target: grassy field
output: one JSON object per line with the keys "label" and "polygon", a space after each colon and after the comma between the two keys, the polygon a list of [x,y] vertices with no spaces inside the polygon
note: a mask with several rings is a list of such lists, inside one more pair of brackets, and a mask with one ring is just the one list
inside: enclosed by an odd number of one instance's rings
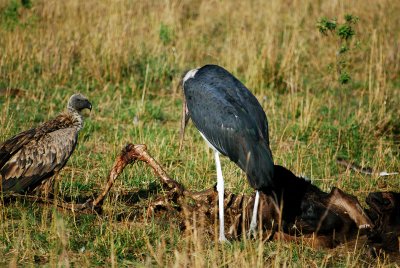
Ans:
{"label": "grassy field", "polygon": [[[187,0],[147,1],[109,0],[30,1],[0,0],[0,142],[19,132],[55,116],[65,108],[69,95],[80,91],[93,102],[93,110],[87,117],[77,148],[61,174],[60,195],[71,197],[92,197],[101,190],[115,158],[125,143],[145,143],[154,157],[163,164],[171,176],[190,188],[199,190],[211,187],[216,180],[213,156],[191,123],[187,132],[184,150],[178,153],[179,132],[182,98],[179,82],[183,71],[209,63],[219,64],[233,73],[258,97],[269,119],[271,147],[275,162],[312,179],[313,183],[325,190],[335,186],[358,196],[362,202],[369,191],[400,190],[399,176],[381,178],[347,171],[337,166],[336,157],[342,157],[377,170],[399,171],[400,162],[400,2],[388,0],[342,1],[261,1],[191,1]],[[182,235],[172,220],[156,221],[150,217],[140,221],[118,217],[121,212],[130,212],[119,192],[134,192],[151,187],[159,182],[147,167],[140,163],[126,169],[116,184],[105,204],[105,212],[101,215],[78,215],[22,200],[0,207],[0,265],[20,266],[39,264],[68,266],[72,265],[201,267],[210,266],[252,267],[257,266],[383,266],[390,265],[388,260],[374,260],[367,257],[365,251],[346,246],[333,250],[315,250],[305,246],[279,242],[238,241],[226,246],[215,243],[215,238],[196,233]],[[323,36],[315,26],[321,17],[336,18],[342,23],[345,13],[360,17],[345,61],[352,79],[347,85],[339,85],[336,72],[338,41],[333,35]],[[242,172],[224,157],[222,163],[227,189],[234,192],[252,193]],[[11,97],[6,91],[13,88]]]}

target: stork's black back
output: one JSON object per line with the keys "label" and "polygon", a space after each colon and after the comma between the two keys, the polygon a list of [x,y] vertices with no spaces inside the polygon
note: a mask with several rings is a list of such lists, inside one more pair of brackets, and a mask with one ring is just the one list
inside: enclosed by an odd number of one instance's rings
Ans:
{"label": "stork's black back", "polygon": [[208,141],[212,145],[222,154],[229,157],[231,161],[235,162],[247,175],[250,185],[257,190],[269,189],[273,188],[273,173],[274,167],[271,152],[269,146],[268,121],[264,111],[255,96],[237,79],[231,74],[223,68],[215,65],[207,65],[202,67],[195,72],[191,71],[194,75],[186,76],[183,82],[183,86],[189,114],[195,125]]}

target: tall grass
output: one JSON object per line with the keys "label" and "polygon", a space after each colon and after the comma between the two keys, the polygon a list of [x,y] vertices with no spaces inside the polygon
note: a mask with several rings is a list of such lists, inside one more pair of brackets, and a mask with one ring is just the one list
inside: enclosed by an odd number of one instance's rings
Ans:
{"label": "tall grass", "polygon": [[[60,195],[90,197],[100,190],[115,156],[126,142],[146,143],[152,153],[167,169],[170,174],[192,189],[204,189],[215,184],[215,170],[212,156],[193,126],[188,131],[183,152],[178,154],[178,133],[181,102],[180,77],[185,70],[210,63],[222,65],[234,74],[254,92],[262,104],[269,119],[271,144],[275,162],[311,178],[324,191],[336,186],[363,199],[370,190],[399,190],[400,184],[396,177],[381,178],[358,174],[340,169],[334,161],[338,155],[375,169],[392,171],[399,169],[400,109],[400,64],[399,47],[400,3],[396,1],[279,1],[190,1],[186,0],[152,1],[107,0],[103,1],[34,1],[26,7],[16,0],[0,0],[0,141],[54,116],[64,108],[70,94],[79,91],[87,95],[94,104],[93,112],[89,114],[75,153],[61,173]],[[104,216],[81,216],[21,201],[0,208],[0,262],[18,265],[41,263],[68,265],[218,266],[309,266],[355,266],[373,264],[384,266],[388,263],[365,258],[365,251],[345,247],[331,251],[310,249],[305,246],[277,242],[243,241],[221,246],[214,239],[195,232],[182,234],[171,218],[161,222],[145,215],[146,200],[142,200],[144,211],[132,212],[138,217],[117,216],[132,209],[120,197],[125,193],[154,187],[157,182],[150,170],[140,163],[125,171],[106,203]],[[338,86],[334,68],[337,44],[333,38],[323,38],[315,26],[321,16],[343,18],[346,13],[360,17],[354,38],[358,45],[349,56],[353,80],[345,88]],[[227,189],[234,192],[251,192],[244,175],[236,166],[224,158],[222,162]],[[17,89],[11,96],[6,89]]]}

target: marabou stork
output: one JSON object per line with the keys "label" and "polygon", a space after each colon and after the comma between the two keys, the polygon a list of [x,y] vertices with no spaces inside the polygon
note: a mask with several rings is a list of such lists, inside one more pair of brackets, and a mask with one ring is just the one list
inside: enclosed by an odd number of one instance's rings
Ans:
{"label": "marabou stork", "polygon": [[190,117],[202,136],[214,151],[217,175],[217,188],[219,201],[220,241],[226,241],[224,230],[224,184],[219,156],[219,154],[226,156],[240,167],[246,174],[251,187],[257,191],[249,233],[254,232],[257,224],[257,215],[259,200],[259,190],[270,192],[274,186],[273,180],[274,172],[274,167],[272,155],[269,145],[268,122],[264,111],[256,98],[243,84],[224,68],[216,65],[206,65],[200,68],[188,71],[183,78],[182,84],[184,93],[183,112],[181,131],[181,146],[184,135],[184,129]]}

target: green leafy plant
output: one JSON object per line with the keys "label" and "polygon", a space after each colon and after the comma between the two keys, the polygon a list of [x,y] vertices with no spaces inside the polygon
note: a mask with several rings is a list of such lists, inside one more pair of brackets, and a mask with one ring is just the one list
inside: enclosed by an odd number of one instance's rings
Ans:
{"label": "green leafy plant", "polygon": [[30,9],[32,6],[31,0],[23,0],[19,1],[15,0],[11,0],[3,9],[0,9],[0,27],[2,26],[4,29],[12,31],[17,27],[26,27],[32,25],[35,21],[36,17],[31,14],[23,18],[22,13],[26,10]]}
{"label": "green leafy plant", "polygon": [[338,82],[342,85],[349,83],[351,80],[351,76],[349,73],[348,68],[349,64],[348,55],[352,48],[351,46],[351,42],[355,34],[354,26],[358,23],[359,18],[350,14],[346,14],[344,17],[345,21],[342,23],[338,23],[336,18],[334,19],[330,19],[323,17],[317,22],[317,27],[321,34],[325,36],[329,36],[330,35],[338,39],[338,46],[336,56],[336,66],[338,78]]}
{"label": "green leafy plant", "polygon": [[21,3],[23,7],[28,8],[28,9],[32,7],[32,3],[31,0],[21,0]]}
{"label": "green leafy plant", "polygon": [[11,1],[5,8],[1,13],[2,13],[0,17],[1,17],[1,21],[3,25],[6,29],[14,29],[14,28],[19,22],[19,15],[18,11],[20,7],[20,4],[16,1]]}
{"label": "green leafy plant", "polygon": [[162,23],[160,26],[159,35],[160,39],[164,45],[167,45],[171,43],[173,36],[173,34],[171,28],[167,25]]}

